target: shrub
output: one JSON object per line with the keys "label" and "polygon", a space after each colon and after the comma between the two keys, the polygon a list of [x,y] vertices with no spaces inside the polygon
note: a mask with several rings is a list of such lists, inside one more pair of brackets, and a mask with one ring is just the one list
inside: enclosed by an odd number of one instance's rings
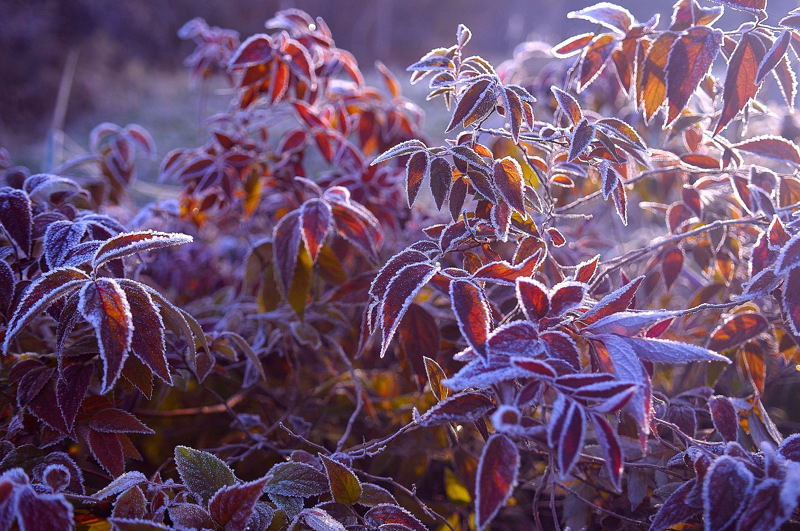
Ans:
{"label": "shrub", "polygon": [[196,79],[222,74],[234,94],[229,111],[209,118],[205,144],[170,152],[161,164],[161,178],[180,184],[180,197],[136,210],[125,191],[136,174],[137,156],[155,153],[152,140],[140,126],[99,125],[86,156],[64,163],[56,174],[29,174],[3,154],[5,187],[0,189],[2,236],[3,388],[6,394],[0,482],[0,526],[70,528],[105,520],[115,529],[448,528],[640,528],[773,529],[797,519],[800,446],[791,399],[800,360],[800,180],[800,149],[789,137],[765,134],[788,110],[755,99],[770,73],[790,108],[797,94],[794,69],[800,25],[796,9],[770,25],[764,0],[721,2],[753,17],[736,31],[714,28],[725,7],[678,0],[666,30],[657,16],[641,24],[626,9],[604,2],[569,14],[601,28],[555,45],[550,64],[532,71],[529,60],[546,49],[530,42],[498,68],[468,52],[471,31],[459,25],[454,45],[433,50],[409,67],[412,83],[428,80],[430,99],[441,98],[449,114],[448,138],[439,145],[420,134],[421,111],[402,96],[396,78],[379,63],[384,91],[367,86],[353,56],[337,47],[325,23],[298,10],[283,10],[266,23],[269,32],[245,38],[194,19],[180,33],[199,45],[187,62]]}

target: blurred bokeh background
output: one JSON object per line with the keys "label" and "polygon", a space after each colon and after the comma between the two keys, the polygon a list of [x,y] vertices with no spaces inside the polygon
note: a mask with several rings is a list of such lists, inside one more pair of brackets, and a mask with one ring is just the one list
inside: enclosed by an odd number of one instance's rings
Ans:
{"label": "blurred bokeh background", "polygon": [[[338,46],[351,50],[367,73],[378,58],[391,67],[410,91],[402,69],[431,48],[452,42],[458,22],[473,28],[472,51],[498,62],[509,56],[517,44],[530,39],[554,43],[567,36],[592,29],[590,24],[565,18],[567,12],[596,3],[591,0],[143,0],[0,0],[0,145],[9,149],[17,162],[38,168],[45,138],[55,122],[62,125],[69,141],[85,144],[87,132],[99,121],[122,123],[136,121],[154,132],[161,152],[194,141],[200,119],[214,109],[219,91],[214,86],[190,87],[188,71],[181,66],[194,44],[179,39],[176,32],[189,19],[200,16],[213,25],[237,30],[243,38],[264,30],[263,22],[279,9],[297,7],[328,21]],[[657,11],[668,18],[673,0],[619,0],[642,21]],[[770,0],[769,9],[774,19],[797,5],[796,0]],[[54,118],[59,84],[68,84],[68,98]],[[731,27],[746,19],[742,14],[728,10],[724,26]],[[411,98],[422,97],[422,91],[410,92]]]}

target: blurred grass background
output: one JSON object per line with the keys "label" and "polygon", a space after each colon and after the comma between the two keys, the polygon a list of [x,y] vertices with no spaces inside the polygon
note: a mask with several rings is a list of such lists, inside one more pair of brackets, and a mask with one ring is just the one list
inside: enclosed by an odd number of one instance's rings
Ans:
{"label": "blurred grass background", "polygon": [[[53,122],[59,85],[71,61],[75,66],[63,120],[65,150],[79,152],[93,126],[102,121],[140,123],[153,133],[161,155],[174,147],[199,144],[202,118],[224,107],[228,97],[221,93],[223,84],[215,81],[191,88],[188,71],[181,64],[194,45],[177,38],[177,30],[188,20],[197,16],[205,18],[209,24],[234,29],[244,38],[264,30],[263,23],[279,9],[297,7],[324,18],[332,29],[337,45],[353,52],[369,80],[375,59],[380,59],[396,72],[406,93],[420,104],[424,98],[424,86],[410,87],[403,69],[431,48],[451,43],[458,23],[468,24],[475,36],[469,50],[498,62],[510,56],[517,44],[526,40],[558,41],[567,36],[594,29],[591,24],[566,19],[566,13],[596,3],[589,0],[269,0],[0,0],[0,146],[7,147],[16,163],[40,169],[45,155],[45,140]],[[663,28],[667,25],[673,1],[620,0],[641,21],[661,11]],[[769,0],[770,18],[777,18],[796,5],[793,0]],[[749,18],[729,9],[721,25],[731,29]],[[442,121],[433,116],[426,122],[436,137]],[[439,108],[439,104],[424,106],[429,113]]]}

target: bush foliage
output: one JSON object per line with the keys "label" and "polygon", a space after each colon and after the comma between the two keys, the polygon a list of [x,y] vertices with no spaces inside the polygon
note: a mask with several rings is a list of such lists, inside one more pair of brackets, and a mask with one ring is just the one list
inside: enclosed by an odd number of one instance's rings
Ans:
{"label": "bush foliage", "polygon": [[[498,68],[469,51],[470,29],[458,25],[455,42],[431,51],[409,67],[412,83],[425,82],[450,115],[442,143],[424,137],[421,110],[402,95],[399,82],[386,66],[377,64],[380,88],[367,84],[352,54],[337,47],[324,21],[290,8],[266,22],[267,33],[245,38],[196,18],[179,32],[198,46],[186,63],[197,81],[219,75],[230,85],[229,110],[208,118],[206,143],[169,152],[160,164],[161,179],[179,187],[179,196],[139,207],[127,193],[143,158],[157,153],[149,133],[137,125],[100,124],[92,133],[87,154],[44,173],[31,174],[2,152],[0,279],[3,414],[0,447],[0,528],[39,529],[470,529],[575,528],[766,530],[800,522],[800,416],[793,406],[800,379],[800,151],[786,128],[797,93],[800,11],[767,14],[766,0],[721,0],[717,6],[678,0],[669,19],[639,22],[625,9],[605,2],[568,14],[598,27],[550,48],[528,42]],[[716,26],[725,9],[741,10],[753,19],[734,30]],[[770,89],[786,100],[778,106],[756,97]]]}

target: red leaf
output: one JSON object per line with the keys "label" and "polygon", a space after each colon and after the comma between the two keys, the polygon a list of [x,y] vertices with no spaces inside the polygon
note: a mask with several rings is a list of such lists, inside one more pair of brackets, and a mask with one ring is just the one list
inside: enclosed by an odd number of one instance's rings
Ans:
{"label": "red leaf", "polygon": [[210,513],[216,523],[223,526],[226,531],[245,531],[248,521],[253,512],[253,508],[260,497],[267,479],[263,478],[255,481],[223,487],[214,494],[208,505]]}
{"label": "red leaf", "polygon": [[103,362],[103,368],[101,392],[105,393],[111,389],[120,375],[132,341],[133,323],[129,305],[124,292],[116,281],[108,278],[100,278],[92,282],[88,282],[81,288],[78,309],[83,316],[94,328],[101,358]]}
{"label": "red leaf", "polygon": [[459,329],[469,345],[485,360],[488,356],[486,344],[490,329],[491,315],[487,299],[482,290],[470,281],[457,278],[450,283],[450,295],[452,308],[457,320]]}
{"label": "red leaf", "polygon": [[516,294],[518,299],[527,318],[532,321],[537,321],[548,315],[550,308],[550,302],[547,288],[537,281],[530,278],[518,278],[516,281]]}
{"label": "red leaf", "polygon": [[385,295],[380,304],[378,311],[379,320],[382,326],[382,338],[381,357],[385,354],[392,339],[407,309],[420,289],[438,272],[439,268],[427,263],[417,263],[408,265],[399,270],[397,274],[392,278],[387,287]]}
{"label": "red leaf", "polygon": [[722,131],[736,116],[758,92],[760,85],[756,80],[758,67],[765,54],[765,48],[760,39],[754,33],[744,33],[741,38],[729,62],[723,90],[723,108],[714,131],[715,135]]}
{"label": "red leaf", "polygon": [[541,249],[537,251],[521,262],[515,265],[510,264],[504,261],[491,262],[481,267],[472,275],[472,279],[476,281],[486,281],[504,284],[513,285],[516,279],[522,277],[531,277],[539,264],[539,258],[541,254]]}
{"label": "red leaf", "polygon": [[674,246],[667,249],[662,255],[661,263],[662,273],[668,291],[679,275],[682,269],[684,257],[683,252],[679,247]]}
{"label": "red leaf", "polygon": [[400,341],[406,356],[409,360],[415,373],[423,377],[426,373],[423,361],[423,356],[434,357],[438,353],[440,344],[440,333],[436,318],[418,304],[412,303],[409,307],[399,327]]}
{"label": "red leaf", "polygon": [[552,47],[551,52],[556,58],[566,58],[576,54],[582,49],[589,44],[595,35],[594,33],[583,33],[566,39]]}
{"label": "red leaf", "polygon": [[737,518],[746,506],[753,488],[754,479],[752,474],[741,461],[729,456],[722,456],[713,461],[706,473],[703,484],[703,517],[708,529],[724,529],[736,522]]}
{"label": "red leaf", "polygon": [[364,516],[366,523],[375,528],[381,528],[385,525],[387,529],[392,529],[392,525],[401,526],[396,529],[401,529],[406,528],[415,531],[427,531],[426,527],[414,516],[406,510],[401,507],[394,504],[384,503],[372,507]]}
{"label": "red leaf", "polygon": [[27,485],[16,490],[16,509],[19,527],[21,531],[31,530],[44,531],[57,531],[73,528],[73,507],[61,494],[39,494],[31,487]]}
{"label": "red leaf", "polygon": [[578,307],[582,302],[588,286],[580,282],[568,281],[564,281],[552,287],[550,295],[550,308],[548,314],[550,316],[559,316],[574,308]]}
{"label": "red leaf", "polygon": [[775,274],[782,275],[796,268],[800,267],[800,233],[793,236],[782,248],[775,263]]}
{"label": "red leaf", "polygon": [[600,256],[599,254],[591,259],[580,263],[577,265],[574,277],[577,282],[589,282],[593,277],[597,269],[599,262]]}
{"label": "red leaf", "polygon": [[488,440],[484,446],[477,470],[475,491],[476,495],[476,526],[482,530],[495,516],[505,504],[512,493],[517,481],[520,459],[519,451],[513,441],[501,434],[494,434]]}
{"label": "red leaf", "polygon": [[300,216],[300,211],[296,210],[284,216],[277,224],[273,232],[273,258],[278,267],[276,269],[279,278],[279,282],[285,293],[288,292],[294,275],[301,239]]}
{"label": "red leaf", "polygon": [[66,267],[53,270],[41,276],[28,286],[24,292],[8,324],[2,349],[4,353],[8,352],[11,341],[26,323],[39,313],[49,307],[53,302],[75,290],[84,283],[89,281],[90,277],[77,268]]}
{"label": "red leaf", "polygon": [[701,81],[708,73],[720,49],[723,37],[722,31],[704,26],[696,26],[687,30],[676,39],[671,48],[666,67],[666,77],[668,108],[667,126],[671,124],[678,118]]}
{"label": "red leaf", "polygon": [[776,136],[765,135],[763,136],[755,137],[731,146],[732,147],[740,150],[749,152],[764,157],[800,165],[800,148],[793,142],[784,138]]}
{"label": "red leaf", "polygon": [[783,289],[782,308],[787,319],[791,330],[796,336],[800,336],[800,267],[796,267],[787,274]]}
{"label": "red leaf", "polygon": [[166,357],[164,334],[164,325],[161,315],[148,292],[134,282],[125,283],[122,287],[131,310],[133,330],[131,341],[131,350],[152,372],[168,385],[172,385],[172,379]]}
{"label": "red leaf", "polygon": [[455,109],[451,120],[445,131],[449,132],[462,123],[465,128],[473,122],[485,116],[494,109],[494,104],[496,83],[489,79],[480,79],[469,86],[463,93]]}
{"label": "red leaf", "polygon": [[430,183],[431,191],[438,209],[440,210],[450,190],[453,179],[452,168],[449,162],[445,158],[437,157],[431,161],[430,168]]}
{"label": "red leaf", "polygon": [[490,358],[497,355],[516,356],[535,356],[540,354],[542,350],[542,346],[538,341],[538,334],[536,329],[529,321],[514,321],[497,328],[490,335],[488,342]]}
{"label": "red leaf", "polygon": [[430,159],[426,151],[422,151],[416,153],[409,157],[406,168],[406,181],[405,186],[407,193],[408,204],[409,208],[413,205],[422,183],[425,178],[429,173],[430,167]]}
{"label": "red leaf", "polygon": [[608,60],[617,46],[619,42],[613,34],[605,33],[596,36],[592,41],[589,46],[585,48],[581,61],[580,75],[577,90],[580,93],[586,88],[601,74],[605,67]]}
{"label": "red leaf", "polygon": [[579,104],[573,96],[566,92],[555,86],[551,86],[551,90],[559,106],[569,119],[573,125],[578,124],[583,118],[583,114]]}
{"label": "red leaf", "polygon": [[585,421],[583,409],[577,404],[560,396],[554,405],[548,432],[548,441],[556,452],[558,468],[562,479],[566,478],[579,458],[583,445],[585,430]]}
{"label": "red leaf", "polygon": [[330,229],[332,214],[331,209],[327,202],[317,198],[306,201],[302,206],[300,216],[300,223],[303,241],[313,261],[316,262],[317,257],[320,250]]}
{"label": "red leaf", "polygon": [[630,282],[621,288],[605,296],[591,309],[583,315],[580,319],[584,323],[589,324],[593,323],[602,318],[617,312],[624,311],[630,306],[633,301],[635,293],[645,278],[645,276],[640,276]]}
{"label": "red leaf", "polygon": [[554,378],[558,375],[553,367],[545,361],[536,359],[518,358],[512,360],[514,365],[532,374],[531,377],[542,378],[540,377],[549,378]]}
{"label": "red leaf", "polygon": [[612,484],[618,493],[621,491],[621,480],[623,469],[623,456],[621,446],[617,435],[607,420],[599,415],[591,414],[591,417],[597,439],[603,453],[605,460],[605,467],[609,474]]}
{"label": "red leaf", "polygon": [[0,224],[16,244],[25,254],[29,253],[31,244],[32,222],[31,202],[27,194],[21,190],[5,186],[0,188]]}
{"label": "red leaf", "polygon": [[114,408],[109,408],[97,412],[93,415],[89,425],[92,430],[108,433],[124,433],[155,434],[153,430],[145,425],[133,415],[126,411]]}
{"label": "red leaf", "polygon": [[494,178],[495,184],[502,198],[513,208],[522,215],[525,216],[524,199],[523,191],[524,187],[522,171],[518,162],[510,157],[505,157],[494,162]]}
{"label": "red leaf", "polygon": [[121,475],[124,471],[124,454],[122,445],[119,439],[119,435],[115,433],[110,433],[100,432],[93,430],[88,430],[88,435],[86,441],[92,454],[101,466],[110,474],[115,477]]}
{"label": "red leaf", "polygon": [[424,413],[420,418],[418,422],[420,425],[426,427],[439,425],[447,423],[462,423],[474,421],[482,417],[490,410],[494,408],[494,404],[485,394],[478,392],[467,392],[452,396],[439,402]]}
{"label": "red leaf", "polygon": [[725,442],[736,441],[738,429],[738,416],[735,408],[730,400],[726,396],[717,395],[709,398],[708,405],[714,426]]}
{"label": "red leaf", "polygon": [[768,330],[769,324],[762,315],[754,313],[741,313],[734,316],[721,325],[712,333],[708,346],[709,349],[719,352],[733,348],[755,337]]}
{"label": "red leaf", "polygon": [[699,510],[687,504],[687,496],[694,491],[696,486],[696,481],[693,479],[680,485],[665,501],[656,514],[651,524],[651,530],[664,530],[686,521],[693,517]]}

